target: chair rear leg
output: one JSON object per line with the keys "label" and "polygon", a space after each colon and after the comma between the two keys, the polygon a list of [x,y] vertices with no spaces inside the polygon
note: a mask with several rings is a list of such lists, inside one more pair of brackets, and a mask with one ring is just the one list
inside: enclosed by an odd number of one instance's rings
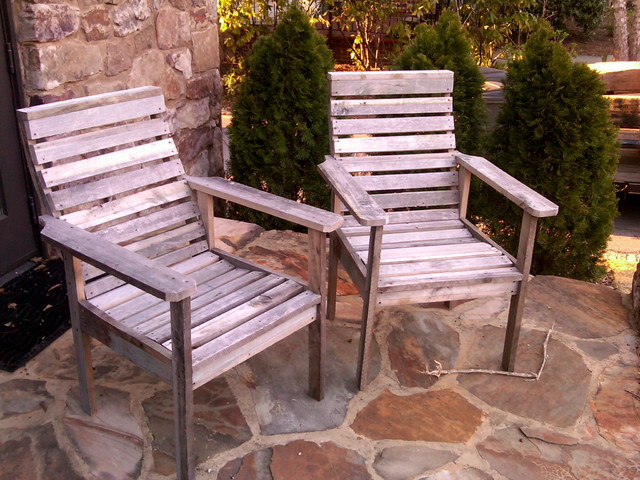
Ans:
{"label": "chair rear leg", "polygon": [[338,270],[341,245],[336,233],[332,233],[330,236],[329,263],[328,274],[327,310],[327,318],[333,321],[336,317],[337,292],[338,276]]}
{"label": "chair rear leg", "polygon": [[309,325],[309,395],[320,402],[324,397],[325,391],[325,386],[326,348],[326,328],[324,316],[324,309],[318,305],[317,312],[318,318]]}

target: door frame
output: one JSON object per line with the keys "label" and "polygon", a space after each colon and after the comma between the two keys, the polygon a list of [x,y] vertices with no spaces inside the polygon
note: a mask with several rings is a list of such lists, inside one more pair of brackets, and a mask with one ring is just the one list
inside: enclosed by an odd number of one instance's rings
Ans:
{"label": "door frame", "polygon": [[[22,80],[20,73],[20,66],[18,52],[18,44],[16,38],[12,7],[10,2],[0,1],[0,22],[4,35],[0,37],[2,44],[0,47],[5,49],[6,57],[8,64],[8,70],[7,75],[9,80],[11,91],[11,99],[15,110],[24,106],[24,90]],[[43,251],[43,246],[38,231],[38,207],[35,198],[31,177],[27,169],[23,142],[18,140],[20,156],[21,173],[24,180],[28,202],[28,213],[32,228],[32,233],[36,249],[36,254],[40,255]],[[12,118],[7,120],[14,122],[18,132],[19,128],[15,114]]]}

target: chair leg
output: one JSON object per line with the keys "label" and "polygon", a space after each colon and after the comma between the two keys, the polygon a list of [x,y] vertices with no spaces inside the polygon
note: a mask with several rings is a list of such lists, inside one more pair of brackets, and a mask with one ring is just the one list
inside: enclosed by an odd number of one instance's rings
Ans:
{"label": "chair leg", "polygon": [[363,303],[360,341],[359,352],[357,376],[358,380],[358,386],[360,390],[365,390],[369,382],[369,368],[371,353],[371,346],[373,339],[374,323],[375,317],[376,291],[370,293]]}
{"label": "chair leg", "polygon": [[174,410],[174,433],[176,453],[176,464],[177,480],[195,480],[195,457],[193,447],[193,384],[190,321],[191,310],[189,298],[183,301],[171,303],[172,339],[173,400]]}
{"label": "chair leg", "polygon": [[89,415],[93,415],[97,410],[92,363],[91,346],[91,340],[89,336],[74,325],[73,327],[74,347],[76,358],[79,383],[80,399],[80,403],[83,411]]}
{"label": "chair leg", "polygon": [[375,315],[375,310],[377,302],[377,294],[380,260],[380,254],[383,230],[383,226],[373,226],[371,230],[369,245],[369,259],[367,265],[367,274],[363,296],[363,306],[358,366],[357,377],[360,390],[364,390],[368,384],[369,380],[369,367],[371,352],[371,344],[373,340],[373,334]]}
{"label": "chair leg", "polygon": [[503,352],[502,367],[505,371],[513,372],[515,368],[516,357],[521,327],[521,323],[524,307],[525,293],[522,282],[516,294],[511,297],[509,310],[507,327]]}
{"label": "chair leg", "polygon": [[74,349],[76,358],[79,383],[80,399],[81,408],[86,414],[91,415],[96,411],[96,399],[93,374],[91,351],[91,338],[82,331],[80,323],[80,301],[85,299],[84,283],[82,273],[82,266],[80,260],[68,254],[63,254],[67,291],[74,343]]}
{"label": "chair leg", "polygon": [[314,322],[309,325],[309,392],[310,396],[320,402],[324,398],[325,390],[326,344],[326,327],[322,307],[318,306],[317,312],[318,318]]}
{"label": "chair leg", "polygon": [[341,247],[340,242],[336,234],[332,233],[330,236],[329,263],[328,274],[327,310],[327,318],[333,321],[336,317],[337,291],[338,275],[338,267]]}

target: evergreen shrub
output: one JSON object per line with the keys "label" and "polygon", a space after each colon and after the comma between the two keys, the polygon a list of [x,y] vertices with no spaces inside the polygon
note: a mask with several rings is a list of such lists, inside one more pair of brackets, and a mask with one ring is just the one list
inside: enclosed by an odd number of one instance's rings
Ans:
{"label": "evergreen shrub", "polygon": [[[308,17],[294,4],[286,12],[272,33],[256,41],[247,59],[247,77],[241,85],[233,110],[233,118],[230,127],[230,173],[235,181],[293,200],[325,208],[329,207],[329,190],[317,171],[317,164],[322,162],[329,149],[329,133],[327,121],[327,73],[333,66],[332,55],[324,40],[311,25]],[[244,209],[235,209],[236,217],[259,224],[266,228],[283,228],[289,225],[275,218]]]}
{"label": "evergreen shrub", "polygon": [[406,70],[428,70],[445,69],[454,71],[454,85],[453,98],[457,145],[461,151],[471,154],[480,154],[485,131],[487,114],[482,95],[484,79],[472,56],[469,40],[461,25],[459,17],[453,12],[445,11],[434,26],[420,25],[415,28],[415,35],[397,58],[396,68]]}
{"label": "evergreen shrub", "polygon": [[[613,179],[617,161],[616,129],[611,122],[604,87],[598,75],[583,64],[572,62],[569,54],[561,44],[552,40],[553,33],[548,29],[543,29],[531,36],[524,47],[523,58],[510,63],[505,84],[505,103],[498,117],[491,157],[494,163],[559,206],[559,215],[541,220],[531,273],[557,275],[584,280],[594,280],[604,273],[599,263],[613,228],[613,219],[618,214]],[[508,202],[499,202],[490,198],[485,201],[481,220],[491,233],[507,244],[513,253],[517,250],[517,233],[522,211]]]}

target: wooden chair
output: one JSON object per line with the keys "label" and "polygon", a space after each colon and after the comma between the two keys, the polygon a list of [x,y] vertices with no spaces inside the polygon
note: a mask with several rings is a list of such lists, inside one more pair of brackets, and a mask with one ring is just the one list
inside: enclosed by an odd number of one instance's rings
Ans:
{"label": "wooden chair", "polygon": [[[332,234],[329,269],[329,319],[335,316],[337,265],[339,259],[364,299],[358,373],[360,389],[367,385],[375,306],[460,300],[493,295],[512,294],[502,364],[504,369],[513,370],[538,218],[556,215],[558,207],[484,159],[456,152],[452,109],[453,73],[449,71],[392,71],[388,72],[329,72],[331,153],[319,169],[333,191],[334,212],[346,211],[344,226]],[[472,173],[523,208],[522,231],[516,259],[488,238],[466,219],[470,182]]]}
{"label": "wooden chair", "polygon": [[[90,414],[96,409],[89,338],[95,338],[144,369],[157,375],[173,386],[177,475],[180,480],[195,478],[195,464],[192,445],[193,390],[305,326],[309,326],[310,394],[321,400],[324,387],[324,331],[326,276],[325,234],[342,224],[342,217],[219,178],[187,178],[166,122],[161,117],[166,108],[160,87],[145,87],[21,109],[18,114],[30,161],[30,169],[48,214],[41,217],[43,238],[62,250],[65,262],[83,410]],[[309,228],[309,284],[276,273],[213,248],[213,197],[235,202],[300,224]]]}

